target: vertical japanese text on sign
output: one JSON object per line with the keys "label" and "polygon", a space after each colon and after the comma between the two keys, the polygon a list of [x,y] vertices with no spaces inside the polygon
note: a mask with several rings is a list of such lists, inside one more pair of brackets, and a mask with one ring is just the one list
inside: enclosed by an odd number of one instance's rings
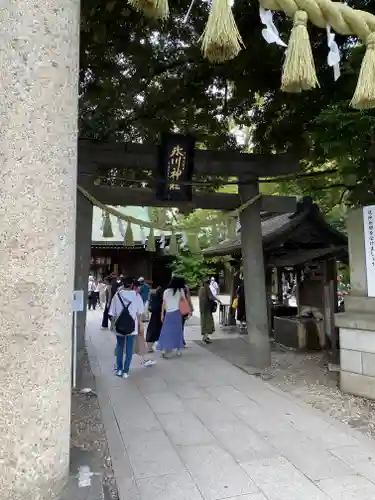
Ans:
{"label": "vertical japanese text on sign", "polygon": [[[184,148],[180,145],[175,145],[169,155],[168,168],[168,181],[179,181],[183,175],[185,171],[186,163],[186,152]],[[180,190],[180,184],[176,183],[176,184],[172,183],[170,185],[170,190]]]}
{"label": "vertical japanese text on sign", "polygon": [[367,276],[367,281],[368,297],[375,297],[375,225],[374,221],[375,215],[375,206],[368,206],[363,208],[364,235],[365,241],[366,272]]}
{"label": "vertical japanese text on sign", "polygon": [[195,141],[191,136],[187,136],[180,134],[166,133],[161,135],[161,143],[158,150],[158,174],[160,180],[156,183],[156,193],[158,198],[164,200],[170,200],[179,202],[183,201],[192,202],[192,184],[191,184],[194,168],[194,159]]}

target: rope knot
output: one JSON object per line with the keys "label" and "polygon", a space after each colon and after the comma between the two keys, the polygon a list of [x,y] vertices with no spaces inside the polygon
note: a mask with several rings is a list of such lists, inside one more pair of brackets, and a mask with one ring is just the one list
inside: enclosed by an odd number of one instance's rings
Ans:
{"label": "rope knot", "polygon": [[297,10],[294,16],[294,21],[293,23],[294,27],[301,26],[307,27],[308,16],[306,12],[301,10],[298,11]]}
{"label": "rope knot", "polygon": [[375,32],[371,32],[368,36],[366,42],[367,47],[373,49],[375,49]]}

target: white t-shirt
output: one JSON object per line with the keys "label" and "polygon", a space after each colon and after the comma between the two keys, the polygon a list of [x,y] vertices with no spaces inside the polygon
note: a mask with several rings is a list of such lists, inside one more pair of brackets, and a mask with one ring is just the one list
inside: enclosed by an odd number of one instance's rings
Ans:
{"label": "white t-shirt", "polygon": [[132,290],[119,290],[114,296],[111,303],[109,311],[109,315],[117,317],[122,313],[123,306],[117,294],[121,294],[121,298],[126,306],[128,302],[132,302],[129,307],[129,312],[132,317],[135,321],[135,331],[131,335],[138,335],[138,325],[137,316],[141,316],[144,312],[144,305],[141,296]]}
{"label": "white t-shirt", "polygon": [[163,294],[163,298],[165,305],[166,312],[173,312],[180,309],[180,303],[181,297],[185,297],[185,294],[183,290],[177,290],[175,294],[173,289],[166,289]]}

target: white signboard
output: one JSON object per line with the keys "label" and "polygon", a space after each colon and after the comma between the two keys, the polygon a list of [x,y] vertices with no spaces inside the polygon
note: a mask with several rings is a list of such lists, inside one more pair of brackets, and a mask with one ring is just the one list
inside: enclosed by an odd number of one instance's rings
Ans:
{"label": "white signboard", "polygon": [[367,281],[368,297],[375,297],[375,205],[363,207],[364,230],[365,248],[366,267]]}
{"label": "white signboard", "polygon": [[73,312],[80,312],[84,310],[84,291],[82,290],[76,290],[73,292],[73,296],[72,307]]}

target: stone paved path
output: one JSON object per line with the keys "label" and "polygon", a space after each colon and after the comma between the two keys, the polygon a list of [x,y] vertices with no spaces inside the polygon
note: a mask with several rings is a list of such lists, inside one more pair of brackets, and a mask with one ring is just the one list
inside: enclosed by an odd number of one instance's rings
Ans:
{"label": "stone paved path", "polygon": [[244,372],[192,342],[200,335],[195,326],[187,328],[189,347],[180,359],[160,360],[156,354],[157,365],[151,368],[143,368],[135,356],[131,377],[126,381],[113,376],[114,338],[110,333],[99,329],[100,312],[89,312],[87,340],[92,368],[96,376],[97,388],[118,488],[121,500],[373,500],[375,496],[375,444],[367,437],[264,382]]}

